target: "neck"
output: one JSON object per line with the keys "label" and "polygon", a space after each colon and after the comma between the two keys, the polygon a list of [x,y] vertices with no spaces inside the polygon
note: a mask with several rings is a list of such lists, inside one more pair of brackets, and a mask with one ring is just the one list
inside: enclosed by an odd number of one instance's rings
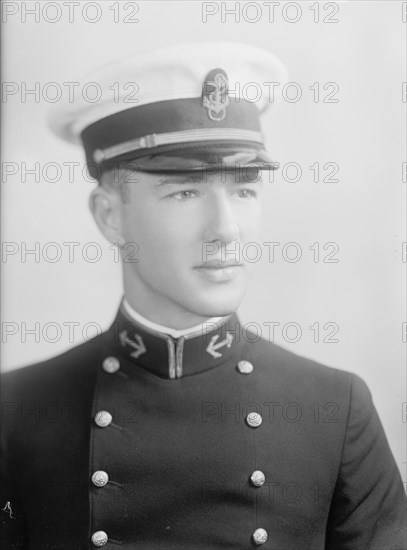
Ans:
{"label": "neck", "polygon": [[177,330],[185,330],[203,323],[214,318],[210,316],[202,316],[184,309],[177,307],[174,303],[164,296],[159,296],[155,293],[151,293],[144,285],[140,285],[138,279],[123,270],[123,277],[124,295],[128,305],[140,315],[152,323]]}
{"label": "neck", "polygon": [[180,315],[172,314],[164,309],[166,307],[155,309],[151,307],[145,308],[143,302],[144,301],[135,300],[130,296],[125,293],[125,300],[130,308],[132,310],[152,323],[177,330],[184,330],[203,323],[209,319],[209,317],[204,317],[193,314],[189,315]]}

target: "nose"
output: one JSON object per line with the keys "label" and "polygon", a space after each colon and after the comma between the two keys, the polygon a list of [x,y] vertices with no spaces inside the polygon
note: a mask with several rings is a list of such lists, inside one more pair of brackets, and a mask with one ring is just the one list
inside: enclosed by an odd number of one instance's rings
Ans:
{"label": "nose", "polygon": [[226,193],[220,193],[215,195],[210,202],[208,210],[210,210],[207,220],[206,229],[204,235],[204,240],[207,242],[217,242],[227,244],[239,241],[240,237],[240,229],[235,217],[231,200]]}

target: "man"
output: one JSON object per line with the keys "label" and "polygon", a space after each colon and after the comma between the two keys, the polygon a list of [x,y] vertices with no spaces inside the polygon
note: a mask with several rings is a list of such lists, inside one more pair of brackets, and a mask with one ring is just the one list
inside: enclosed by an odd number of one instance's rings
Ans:
{"label": "man", "polygon": [[[277,167],[265,151],[259,122],[260,114],[269,106],[266,83],[284,80],[284,67],[270,54],[251,46],[227,44],[188,44],[139,55],[107,67],[87,80],[99,82],[105,91],[114,83],[137,82],[137,105],[104,96],[100,102],[60,106],[50,119],[53,130],[67,140],[83,142],[90,171],[99,182],[90,199],[91,211],[104,237],[121,248],[123,267],[124,298],[112,327],[105,334],[48,361],[10,373],[4,382],[3,415],[4,475],[2,505],[3,532],[9,548],[50,549],[114,548],[167,549],[261,548],[283,550],[377,550],[406,548],[402,483],[367,387],[359,377],[303,359],[267,341],[249,338],[235,314],[247,287],[248,267],[240,253],[246,243],[256,241],[263,185],[259,174]],[[238,94],[247,82],[258,82],[264,92],[255,103]],[[62,413],[51,418],[41,413],[51,405]]]}

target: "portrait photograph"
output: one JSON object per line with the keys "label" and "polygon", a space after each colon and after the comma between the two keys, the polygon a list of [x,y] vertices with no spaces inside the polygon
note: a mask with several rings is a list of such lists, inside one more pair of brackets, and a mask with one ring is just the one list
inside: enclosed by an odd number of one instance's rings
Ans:
{"label": "portrait photograph", "polygon": [[1,59],[2,290],[0,544],[3,550],[184,550],[248,549],[281,550],[407,550],[406,517],[406,342],[406,204],[407,2],[399,1],[112,1],[4,0],[0,5],[2,26]]}

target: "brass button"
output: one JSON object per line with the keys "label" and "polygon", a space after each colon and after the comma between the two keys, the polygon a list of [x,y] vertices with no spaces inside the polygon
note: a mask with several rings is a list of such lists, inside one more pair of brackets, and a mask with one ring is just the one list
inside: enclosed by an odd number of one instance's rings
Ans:
{"label": "brass button", "polygon": [[253,364],[246,360],[242,360],[238,362],[237,367],[238,371],[242,374],[248,374],[252,373],[254,369]]}
{"label": "brass button", "polygon": [[104,359],[102,366],[103,370],[107,373],[112,374],[116,373],[120,368],[120,363],[119,361],[116,357],[110,356]]}
{"label": "brass button", "polygon": [[94,546],[98,547],[102,547],[107,544],[108,540],[108,537],[106,532],[102,531],[97,531],[92,535],[91,540]]}
{"label": "brass button", "polygon": [[246,420],[248,425],[252,428],[256,428],[260,426],[262,422],[262,418],[261,415],[255,412],[250,412],[247,416]]}
{"label": "brass button", "polygon": [[267,542],[268,536],[267,532],[266,530],[262,528],[257,528],[252,535],[253,541],[256,545],[261,545]]}
{"label": "brass button", "polygon": [[257,470],[252,473],[252,474],[250,478],[252,485],[256,487],[261,487],[265,482],[265,475],[262,471],[258,470]]}
{"label": "brass button", "polygon": [[99,487],[103,487],[108,483],[109,479],[109,478],[108,474],[104,471],[95,471],[92,476],[92,481],[95,486]]}
{"label": "brass button", "polygon": [[96,413],[94,420],[97,425],[98,426],[102,428],[109,426],[112,421],[112,415],[108,412],[103,410]]}

